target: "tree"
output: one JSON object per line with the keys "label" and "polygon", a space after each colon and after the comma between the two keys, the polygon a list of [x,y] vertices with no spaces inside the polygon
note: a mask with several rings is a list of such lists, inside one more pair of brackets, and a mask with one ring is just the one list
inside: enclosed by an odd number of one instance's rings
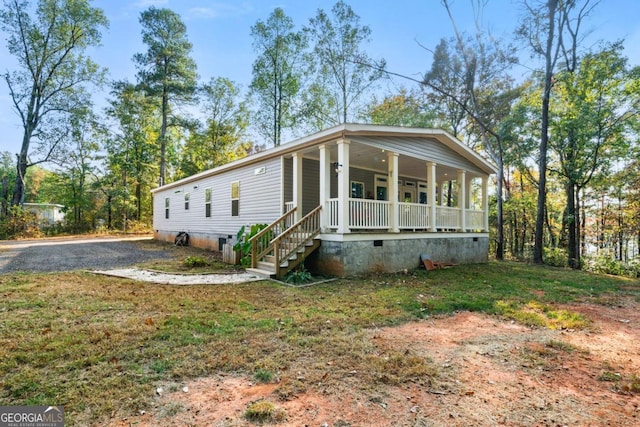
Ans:
{"label": "tree", "polygon": [[549,142],[560,164],[555,170],[565,181],[566,200],[565,221],[568,237],[568,264],[573,268],[580,268],[580,193],[590,182],[595,173],[607,171],[613,160],[619,158],[628,152],[628,142],[625,135],[628,120],[637,115],[640,107],[640,100],[627,90],[628,72],[626,68],[626,59],[621,55],[622,45],[618,43],[605,48],[602,52],[586,55],[577,61],[577,65],[557,74],[550,106],[551,128],[554,138]]}
{"label": "tree", "polygon": [[[504,135],[501,131],[501,124],[509,115],[512,103],[519,95],[519,90],[512,87],[512,78],[506,73],[515,62],[512,46],[503,47],[501,43],[480,31],[472,37],[467,37],[458,30],[451,12],[449,0],[441,0],[452,22],[455,35],[454,42],[455,49],[452,53],[443,48],[437,50],[438,56],[434,58],[431,70],[426,74],[422,84],[438,94],[449,99],[466,113],[474,127],[472,131],[478,135],[483,149],[497,165],[497,234],[496,259],[503,259],[504,251],[503,214],[502,210],[503,200],[504,160],[505,149],[504,144]],[[450,84],[441,84],[452,80],[445,75],[451,73],[459,73],[457,79],[461,84],[462,89],[454,88],[452,93]]]}
{"label": "tree", "polygon": [[[441,90],[439,91],[431,90],[427,92],[427,99],[431,104],[436,106],[439,120],[454,136],[458,137],[468,116],[466,111],[469,105],[469,92],[464,80],[464,64],[459,55],[453,55],[446,39],[442,39],[434,50],[432,67],[423,79]],[[455,38],[450,44],[456,45]]]}
{"label": "tree", "polygon": [[307,40],[305,34],[301,32],[295,32],[292,19],[286,15],[281,8],[276,8],[266,22],[258,21],[251,29],[251,34],[254,40],[253,45],[258,57],[253,64],[253,78],[250,87],[253,95],[257,100],[257,106],[255,114],[256,122],[259,132],[272,142],[274,146],[280,145],[282,130],[293,127],[296,121],[295,100],[300,90],[304,71],[302,65],[303,53],[307,45]]}
{"label": "tree", "polygon": [[[48,124],[65,122],[72,111],[85,102],[83,86],[89,83],[99,83],[103,74],[99,68],[84,52],[90,47],[99,45],[101,38],[101,29],[109,24],[101,9],[91,7],[88,0],[38,0],[34,16],[30,16],[31,2],[18,0],[6,0],[0,14],[0,26],[8,36],[7,41],[9,52],[16,57],[19,69],[4,74],[13,105],[22,122],[23,134],[20,152],[17,156],[17,168],[12,205],[23,204],[26,172],[30,166],[47,161],[65,136],[65,132],[47,132]],[[29,160],[32,153],[32,141],[36,144],[41,157],[37,160]]]}
{"label": "tree", "polygon": [[[126,227],[126,221],[132,218],[139,221],[151,214],[150,190],[153,182],[153,177],[158,171],[157,159],[158,155],[157,141],[159,122],[156,105],[142,90],[129,82],[118,82],[113,85],[112,98],[107,114],[115,124],[105,142],[107,154],[107,171],[103,179],[103,189],[106,193],[108,214],[108,228],[112,226],[112,209],[117,206],[119,211],[117,216],[123,218],[122,228]],[[133,187],[133,197],[129,191]]]}
{"label": "tree", "polygon": [[13,157],[11,153],[7,151],[0,152],[0,220],[7,216],[12,197],[11,187],[10,183],[15,181],[16,171],[15,162],[13,161]]}
{"label": "tree", "polygon": [[248,126],[248,113],[245,103],[240,100],[240,88],[231,80],[224,78],[212,78],[210,82],[202,87],[200,91],[203,99],[203,109],[205,113],[205,123],[201,124],[198,129],[192,132],[182,151],[181,170],[181,176],[189,176],[210,168],[221,165],[245,156],[247,154],[248,144],[246,140],[246,130]]}
{"label": "tree", "polygon": [[370,40],[371,32],[370,28],[360,24],[360,18],[344,1],[339,1],[332,8],[330,16],[321,8],[304,29],[313,45],[310,68],[316,72],[315,82],[308,88],[306,95],[306,114],[314,127],[322,127],[348,122],[354,117],[358,116],[364,96],[384,76],[385,60],[374,61],[362,49],[362,45]]}
{"label": "tree", "polygon": [[429,103],[423,101],[419,93],[408,93],[406,89],[401,89],[397,95],[388,96],[384,98],[382,102],[373,101],[369,109],[368,115],[371,122],[375,124],[416,127],[422,127],[427,128],[432,127],[435,120],[435,112],[428,107]]}
{"label": "tree", "polygon": [[95,178],[92,172],[98,159],[100,147],[99,141],[104,129],[93,112],[88,108],[83,111],[79,111],[71,119],[71,131],[70,136],[71,143],[64,146],[56,162],[60,170],[56,173],[59,199],[54,202],[64,204],[67,209],[66,220],[75,232],[86,231],[93,228],[96,205],[95,193],[91,190],[91,184]]}
{"label": "tree", "polygon": [[529,0],[522,0],[527,12],[517,33],[528,42],[534,55],[543,58],[544,62],[543,81],[543,88],[541,104],[540,140],[538,166],[539,171],[536,225],[534,251],[534,262],[539,264],[543,263],[543,239],[545,220],[546,181],[549,132],[549,104],[557,62],[562,54],[566,65],[575,64],[581,38],[580,29],[584,19],[592,10],[599,1],[583,0],[541,0],[532,5]]}
{"label": "tree", "polygon": [[159,9],[152,6],[141,14],[139,22],[142,26],[142,39],[148,48],[146,52],[136,54],[133,59],[138,69],[138,77],[140,85],[146,92],[149,97],[155,99],[160,110],[161,121],[158,139],[160,150],[159,185],[165,185],[168,142],[168,127],[182,125],[179,117],[175,116],[173,110],[176,105],[193,102],[197,79],[196,64],[191,57],[192,44],[188,41],[186,27],[179,15],[168,9]]}

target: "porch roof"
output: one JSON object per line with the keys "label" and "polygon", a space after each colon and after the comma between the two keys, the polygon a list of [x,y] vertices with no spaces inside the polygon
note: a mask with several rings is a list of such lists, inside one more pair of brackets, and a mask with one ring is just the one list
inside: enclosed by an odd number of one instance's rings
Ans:
{"label": "porch roof", "polygon": [[497,172],[496,167],[460,141],[444,130],[363,124],[342,124],[304,137],[261,152],[191,176],[152,190],[154,192],[180,186],[242,166],[246,166],[279,156],[289,156],[298,151],[311,158],[317,158],[318,154],[317,146],[328,144],[331,151],[340,138],[355,142],[351,156],[352,165],[374,169],[382,169],[383,151],[392,151],[400,154],[400,167],[406,172],[414,171],[417,176],[423,175],[426,161],[433,161],[440,165],[454,170],[462,168],[479,175],[484,174],[489,175]]}

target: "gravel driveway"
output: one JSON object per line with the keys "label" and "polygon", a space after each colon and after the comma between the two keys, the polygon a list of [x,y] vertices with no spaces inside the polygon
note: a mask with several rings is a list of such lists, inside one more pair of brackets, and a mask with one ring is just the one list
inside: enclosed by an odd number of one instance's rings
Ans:
{"label": "gravel driveway", "polygon": [[159,259],[168,259],[172,257],[171,251],[139,245],[140,241],[151,241],[151,237],[101,238],[83,238],[45,239],[25,241],[0,241],[0,273],[19,272],[56,272],[89,269],[108,269],[131,266],[143,262]]}

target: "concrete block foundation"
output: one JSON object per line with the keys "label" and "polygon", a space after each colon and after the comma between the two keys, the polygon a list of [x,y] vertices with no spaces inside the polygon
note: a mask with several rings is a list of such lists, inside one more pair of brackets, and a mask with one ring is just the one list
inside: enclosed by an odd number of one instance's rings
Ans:
{"label": "concrete block foundation", "polygon": [[[235,236],[231,236],[212,233],[192,232],[187,232],[189,236],[189,244],[194,247],[217,251],[222,251],[224,244],[229,243],[233,245],[235,242]],[[162,231],[156,230],[154,233],[154,239],[167,242],[173,243],[179,231]]]}
{"label": "concrete block foundation", "polygon": [[321,247],[309,256],[305,264],[310,271],[317,274],[342,277],[372,273],[390,273],[418,268],[421,264],[420,255],[427,252],[434,261],[457,263],[475,263],[487,261],[489,239],[487,234],[481,233],[470,235],[466,233],[460,233],[455,235],[435,234],[394,239],[387,235],[384,239],[375,237],[370,238],[360,235],[355,239],[344,241],[322,239]]}

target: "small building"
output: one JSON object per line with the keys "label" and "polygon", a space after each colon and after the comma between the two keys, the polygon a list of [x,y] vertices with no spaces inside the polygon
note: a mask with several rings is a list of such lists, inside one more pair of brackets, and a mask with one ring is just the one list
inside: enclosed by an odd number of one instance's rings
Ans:
{"label": "small building", "polygon": [[191,245],[218,250],[225,244],[233,244],[237,231],[244,225],[269,224],[252,242],[252,267],[259,272],[280,277],[303,260],[310,270],[329,275],[346,276],[371,272],[393,272],[419,267],[421,254],[426,253],[438,261],[458,263],[487,261],[488,252],[488,181],[496,167],[444,130],[353,124],[342,124],[152,190],[154,201],[153,226],[156,240],[173,241],[178,232],[188,232]]}
{"label": "small building", "polygon": [[40,225],[46,227],[54,225],[56,223],[64,221],[65,215],[63,210],[64,206],[59,204],[45,203],[24,203],[23,208],[36,214]]}

